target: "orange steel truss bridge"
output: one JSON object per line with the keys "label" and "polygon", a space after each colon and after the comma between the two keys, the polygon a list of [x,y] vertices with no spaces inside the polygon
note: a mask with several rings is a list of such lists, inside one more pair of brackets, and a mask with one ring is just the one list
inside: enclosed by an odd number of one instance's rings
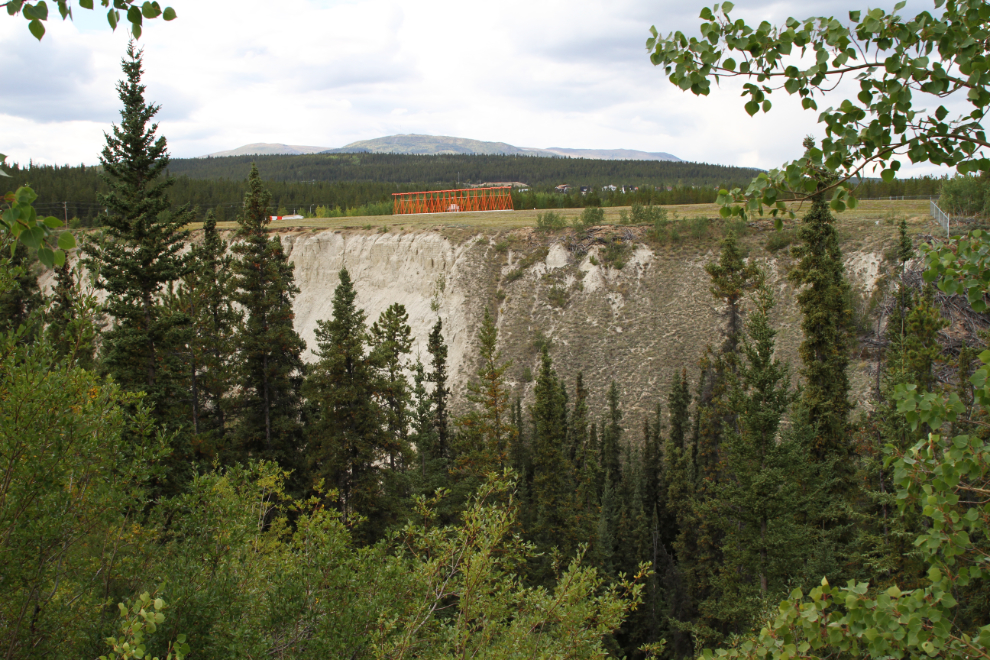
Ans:
{"label": "orange steel truss bridge", "polygon": [[511,186],[479,188],[403,193],[393,193],[394,205],[393,214],[416,214],[477,211],[493,211],[514,210],[512,199],[510,194]]}

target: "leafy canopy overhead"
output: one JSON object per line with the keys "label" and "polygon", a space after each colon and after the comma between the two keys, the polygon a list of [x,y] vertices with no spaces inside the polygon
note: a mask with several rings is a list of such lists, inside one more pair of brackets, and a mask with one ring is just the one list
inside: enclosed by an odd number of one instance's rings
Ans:
{"label": "leafy canopy overhead", "polygon": [[[885,182],[894,179],[902,158],[957,168],[960,173],[990,170],[990,160],[982,150],[989,146],[981,123],[990,100],[990,57],[987,52],[990,23],[990,4],[980,0],[934,0],[935,15],[926,11],[907,21],[896,13],[906,5],[900,1],[890,15],[879,9],[849,12],[849,24],[832,17],[788,18],[783,27],[763,22],[755,28],[729,17],[734,5],[728,1],[702,10],[701,39],[675,32],[663,38],[653,26],[646,45],[655,66],[662,66],[672,83],[697,95],[708,95],[713,79],[717,85],[722,77],[744,78],[745,110],[751,115],[772,110],[771,95],[780,90],[801,97],[803,109],[816,110],[844,78],[852,77],[859,82],[859,93],[821,111],[817,120],[826,127],[821,145],[782,167],[759,175],[746,190],[721,191],[722,215],[762,214],[764,205],[774,217],[785,209],[781,197],[806,198],[816,191],[812,170],[823,167],[839,175],[831,186],[833,210],[856,205],[847,183],[854,176],[879,171]],[[940,100],[964,95],[968,104],[966,111],[953,115]],[[922,97],[938,107],[919,108]]]}
{"label": "leafy canopy overhead", "polygon": [[[107,15],[108,24],[114,31],[121,20],[121,11],[125,12],[123,18],[130,23],[130,29],[135,40],[141,37],[143,20],[161,17],[167,22],[176,18],[176,12],[169,6],[163,10],[157,1],[146,1],[138,5],[136,0],[100,0],[100,6],[109,8]],[[46,32],[44,22],[48,20],[49,10],[45,0],[40,0],[33,4],[24,0],[8,0],[5,4],[9,16],[20,14],[28,21],[28,30],[40,41]],[[72,18],[72,0],[55,0],[55,4],[63,20]],[[78,6],[85,9],[94,10],[94,0],[78,0]]]}

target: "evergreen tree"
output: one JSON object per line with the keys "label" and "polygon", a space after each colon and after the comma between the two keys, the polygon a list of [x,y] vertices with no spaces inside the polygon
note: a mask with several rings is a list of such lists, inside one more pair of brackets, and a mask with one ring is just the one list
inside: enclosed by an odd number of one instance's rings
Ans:
{"label": "evergreen tree", "polygon": [[436,438],[435,415],[433,408],[433,400],[426,386],[428,378],[423,364],[418,359],[413,367],[412,409],[410,443],[415,446],[419,463],[418,478],[418,489],[421,494],[431,495],[442,485],[442,481],[437,481],[434,477],[437,471],[435,467],[436,455]]}
{"label": "evergreen tree", "polygon": [[405,367],[404,356],[410,354],[412,343],[412,333],[408,321],[408,315],[403,305],[394,303],[385,310],[370,328],[371,343],[382,372],[383,386],[383,407],[390,469],[405,469],[403,458],[408,455],[409,411],[411,400],[409,385],[404,372]]}
{"label": "evergreen tree", "polygon": [[712,498],[702,504],[702,514],[720,528],[720,560],[712,591],[704,602],[699,604],[700,620],[710,634],[702,641],[705,646],[719,642],[723,635],[749,630],[764,606],[785,593],[790,580],[800,576],[806,532],[800,521],[807,508],[802,502],[801,480],[805,478],[808,459],[803,446],[788,434],[779,435],[781,419],[796,396],[789,388],[789,372],[787,366],[774,359],[776,331],[770,326],[769,315],[775,302],[768,286],[762,285],[755,295],[755,308],[746,326],[747,334],[738,373],[731,376],[729,401],[736,423],[727,426],[724,438],[722,464],[725,477],[716,485]]}
{"label": "evergreen tree", "polygon": [[583,373],[579,371],[575,379],[575,400],[568,429],[568,458],[578,468],[581,464],[580,456],[588,441],[588,414],[587,399],[588,393],[583,383]]}
{"label": "evergreen tree", "polygon": [[614,556],[615,550],[615,528],[617,524],[617,514],[611,473],[606,473],[600,503],[600,510],[593,549],[592,558],[601,571],[610,576],[615,574]]}
{"label": "evergreen tree", "polygon": [[428,338],[427,349],[431,356],[431,362],[432,370],[428,377],[433,386],[431,397],[433,406],[434,424],[436,435],[435,458],[450,459],[449,418],[448,402],[450,391],[447,385],[447,358],[448,350],[442,334],[442,321],[438,318]]}
{"label": "evergreen tree", "polygon": [[570,519],[570,507],[573,490],[573,483],[570,463],[566,458],[567,423],[566,398],[546,347],[541,351],[541,366],[534,389],[534,401],[531,411],[533,426],[532,449],[532,477],[531,504],[537,514],[536,528],[532,532],[541,547],[546,548],[557,546],[568,556],[572,549]]}
{"label": "evergreen tree", "polygon": [[[831,176],[825,169],[817,173],[818,193],[812,196],[812,207],[804,218],[800,234],[802,244],[794,250],[794,255],[801,260],[789,276],[792,282],[802,288],[798,296],[798,303],[803,315],[802,326],[804,339],[799,349],[803,365],[803,402],[808,422],[816,431],[813,454],[821,462],[831,456],[840,460],[851,452],[847,424],[851,405],[848,398],[849,383],[846,371],[851,330],[850,289],[845,277],[838,235],[824,190],[832,181]],[[814,147],[813,138],[805,140],[806,150]]]}
{"label": "evergreen tree", "polygon": [[667,490],[666,525],[663,529],[665,544],[669,542],[675,565],[668,579],[672,588],[668,590],[668,613],[665,626],[671,629],[671,644],[673,652],[678,655],[685,655],[693,650],[690,633],[696,613],[696,602],[692,583],[696,546],[694,507],[694,477],[693,454],[690,430],[691,420],[690,412],[691,396],[685,369],[679,376],[675,376],[668,399],[670,422],[670,432],[664,447],[664,470]]}
{"label": "evergreen tree", "polygon": [[177,359],[178,333],[187,320],[165,308],[161,299],[169,284],[179,279],[187,270],[188,256],[182,253],[187,232],[181,229],[194,218],[186,206],[173,212],[167,193],[176,181],[165,175],[169,162],[165,137],[155,137],[157,124],[148,125],[160,108],[145,102],[141,53],[130,43],[122,66],[127,79],[118,83],[117,90],[123,106],[120,126],[114,125],[100,159],[108,192],[97,196],[98,203],[107,209],[102,235],[85,244],[86,266],[96,277],[96,285],[107,293],[105,307],[114,324],[102,337],[102,363],[107,372],[127,390],[148,392],[147,401],[159,418],[163,419],[170,402],[176,399],[182,378],[182,365]]}
{"label": "evergreen tree", "polygon": [[463,446],[459,452],[459,470],[466,470],[478,478],[492,470],[501,471],[509,462],[509,451],[515,440],[516,431],[511,420],[511,401],[505,374],[511,363],[502,361],[501,352],[497,349],[498,334],[493,318],[486,307],[479,335],[481,365],[476,373],[477,380],[472,379],[467,386],[467,399],[475,407],[457,420]]}
{"label": "evergreen tree", "polygon": [[237,241],[231,249],[238,256],[233,265],[236,289],[234,299],[244,310],[246,317],[238,338],[241,368],[240,380],[239,423],[236,431],[238,450],[242,456],[278,460],[285,468],[297,470],[296,476],[300,478],[301,457],[298,450],[300,439],[299,411],[300,407],[299,391],[303,370],[301,355],[306,345],[293,328],[292,301],[299,291],[294,282],[293,266],[288,260],[277,235],[270,237],[268,232],[270,194],[264,189],[257,168],[253,166],[249,178],[250,191],[238,220]]}
{"label": "evergreen tree", "polygon": [[244,315],[233,307],[234,287],[233,256],[228,253],[228,243],[219,235],[214,214],[211,210],[205,217],[202,242],[192,244],[189,272],[183,278],[175,302],[190,321],[184,355],[188,379],[189,407],[193,431],[201,442],[207,442],[212,446],[209,453],[215,453],[222,447],[228,428],[233,392],[236,385],[237,349],[237,332]]}
{"label": "evergreen tree", "polygon": [[98,327],[99,304],[94,295],[83,293],[76,268],[71,267],[68,258],[63,265],[55,269],[56,276],[46,320],[47,324],[45,331],[49,342],[58,356],[66,358],[76,366],[92,370],[95,366],[95,346]]}
{"label": "evergreen tree", "polygon": [[[643,505],[644,511],[649,511],[653,515],[658,516],[658,512],[664,510],[666,501],[666,494],[663,488],[663,448],[661,406],[659,401],[656,406],[652,424],[648,416],[644,421],[643,478],[644,485],[643,492]],[[659,526],[659,516],[655,525]]]}
{"label": "evergreen tree", "polygon": [[601,453],[600,464],[603,471],[612,475],[613,484],[621,483],[622,479],[621,454],[621,444],[623,429],[621,425],[622,413],[619,403],[619,391],[616,382],[612,381],[606,396],[608,408],[606,421],[602,426]]}
{"label": "evergreen tree", "polygon": [[573,458],[568,458],[573,465],[575,488],[573,508],[574,515],[572,524],[574,528],[574,536],[579,539],[594,538],[599,514],[602,478],[599,461],[597,443],[589,434],[589,426],[587,400],[588,393],[583,384],[583,375],[580,371],[576,376],[575,389],[575,400],[568,429],[569,433],[569,451],[573,453]]}
{"label": "evergreen tree", "polygon": [[307,426],[308,452],[314,478],[323,479],[327,485],[336,489],[337,503],[345,523],[351,522],[356,513],[369,519],[360,536],[367,541],[377,537],[383,532],[386,515],[382,494],[382,473],[391,444],[385,432],[386,411],[379,406],[378,401],[386,384],[380,376],[382,352],[370,352],[365,313],[355,306],[356,294],[346,268],[339,273],[340,283],[334,291],[332,320],[317,322],[318,360],[311,369],[304,384],[304,395],[317,407],[316,419]]}
{"label": "evergreen tree", "polygon": [[[11,286],[0,292],[0,333],[13,332],[26,324],[34,311],[41,307],[42,299],[38,283],[37,260],[33,259],[30,251],[22,241],[16,241],[13,253],[8,262],[7,269],[12,275]],[[35,327],[21,329],[23,341],[30,340],[36,332]],[[37,326],[37,320],[32,325]],[[7,250],[5,244],[2,249]]]}
{"label": "evergreen tree", "polygon": [[734,232],[730,231],[723,240],[719,261],[706,264],[705,269],[713,281],[710,290],[714,298],[726,306],[723,315],[725,319],[724,333],[725,339],[721,352],[735,354],[743,327],[741,312],[741,301],[746,292],[754,287],[758,281],[760,274],[755,265],[745,263]]}

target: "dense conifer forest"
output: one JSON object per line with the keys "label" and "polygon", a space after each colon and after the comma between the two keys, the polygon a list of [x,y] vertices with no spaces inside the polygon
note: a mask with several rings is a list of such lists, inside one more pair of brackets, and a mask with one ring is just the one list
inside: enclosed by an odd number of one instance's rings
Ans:
{"label": "dense conifer forest", "polygon": [[[719,329],[700,363],[645,393],[655,412],[638,428],[628,428],[615,381],[601,410],[589,407],[583,373],[562,377],[544,345],[531,404],[525,405],[509,385],[493,308],[475,329],[477,354],[463,409],[454,410],[444,319],[435,319],[425,354],[413,359],[407,310],[395,303],[373,320],[359,307],[349,271],[341,270],[329,317],[318,322],[314,363],[302,362],[305,344],[294,328],[295,269],[269,225],[275,182],[252,165],[239,194],[230,242],[216,229],[221,205],[176,194],[197,179],[171,177],[166,143],[149,124],[156,110],[145,103],[140,54],[130,47],[119,87],[123,119],[108,135],[100,172],[31,168],[76,181],[99,175],[94,201],[103,211],[100,231],[88,232],[79,260],[58,264],[53,291],[42,296],[34,253],[57,221],[37,225],[25,188],[8,197],[0,277],[0,653],[4,658],[147,657],[211,658],[696,657],[712,648],[745,657],[985,657],[990,635],[987,578],[988,460],[985,244],[977,232],[949,247],[918,242],[903,222],[876,296],[886,321],[870,339],[877,358],[871,399],[854,411],[847,372],[858,345],[836,222],[829,207],[830,172],[813,170],[810,208],[802,219],[788,279],[797,289],[803,335],[798,365],[777,357],[773,289],[730,232],[706,265],[712,304],[723,311]],[[202,240],[187,248],[187,226],[196,204],[206,207]],[[81,263],[104,298],[83,289]]]}
{"label": "dense conifer forest", "polygon": [[[170,160],[168,171],[174,178],[169,197],[178,205],[188,204],[202,213],[212,208],[220,221],[234,219],[248,190],[247,177],[254,162],[271,195],[271,212],[314,214],[319,210],[357,215],[390,215],[393,193],[466,187],[471,182],[521,182],[529,184],[527,192],[516,188],[512,193],[515,208],[580,208],[590,206],[615,206],[714,203],[719,189],[743,185],[755,174],[755,170],[706,164],[502,156],[420,156],[385,154],[265,156]],[[99,226],[107,210],[96,199],[108,189],[98,166],[14,166],[9,170],[17,183],[30,185],[40,194],[35,204],[39,211],[68,220],[76,218],[82,226]],[[867,180],[859,184],[861,198],[896,196],[938,196],[942,179],[924,177],[891,181]],[[553,190],[564,183],[572,187],[564,194]]]}

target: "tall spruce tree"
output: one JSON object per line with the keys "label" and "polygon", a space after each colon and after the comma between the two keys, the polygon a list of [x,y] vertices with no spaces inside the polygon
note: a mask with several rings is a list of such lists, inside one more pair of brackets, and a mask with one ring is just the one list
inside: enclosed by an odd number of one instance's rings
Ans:
{"label": "tall spruce tree", "polygon": [[302,353],[306,345],[293,328],[294,317],[292,303],[299,290],[294,282],[293,266],[284,253],[279,236],[269,236],[270,213],[269,208],[271,196],[264,188],[256,166],[252,165],[244,207],[238,218],[238,229],[232,251],[238,256],[233,265],[236,289],[234,299],[244,310],[246,317],[237,341],[240,355],[240,382],[239,419],[236,431],[237,452],[242,456],[278,460],[284,467],[295,470],[297,479],[301,477],[302,460],[298,450],[300,443],[300,406],[299,389],[303,374]]}
{"label": "tall spruce tree", "polygon": [[557,546],[567,555],[572,551],[570,518],[573,488],[572,466],[566,457],[567,423],[567,406],[566,395],[554,369],[547,349],[544,345],[541,355],[541,365],[534,389],[534,402],[530,412],[533,424],[532,449],[532,473],[531,504],[537,515],[535,529],[531,530],[533,537],[542,548]]}
{"label": "tall spruce tree", "polygon": [[183,368],[176,355],[180,329],[187,321],[182,315],[170,313],[160,299],[169,284],[179,279],[188,269],[188,255],[183,254],[183,243],[188,234],[181,229],[194,218],[186,206],[173,212],[167,193],[175,180],[165,174],[169,159],[165,137],[156,137],[157,124],[148,125],[159,111],[159,106],[146,104],[142,82],[142,51],[137,51],[131,41],[122,65],[126,79],[118,83],[117,90],[123,106],[120,125],[114,125],[101,155],[102,177],[109,191],[97,197],[99,204],[107,209],[102,233],[84,245],[87,269],[96,275],[96,285],[107,293],[105,307],[114,324],[102,337],[102,363],[106,371],[127,390],[146,392],[153,412],[162,420],[181,386]]}
{"label": "tall spruce tree", "polygon": [[806,477],[808,459],[805,446],[788,434],[779,434],[781,420],[797,396],[790,388],[788,367],[774,358],[776,333],[768,319],[775,302],[770,288],[763,284],[754,295],[754,309],[748,321],[738,371],[729,378],[729,404],[734,414],[732,424],[727,424],[722,451],[723,479],[716,485],[711,498],[702,504],[701,514],[720,529],[720,559],[708,597],[699,604],[700,619],[709,635],[700,641],[706,646],[720,642],[724,635],[750,630],[764,607],[785,592],[792,580],[801,576],[807,530],[802,526],[807,510],[800,481]]}
{"label": "tall spruce tree", "polygon": [[[832,175],[823,169],[817,172],[818,193],[813,195],[811,208],[805,217],[800,231],[801,245],[792,251],[799,262],[789,275],[790,281],[803,288],[798,295],[798,304],[802,313],[803,340],[799,350],[803,365],[803,404],[808,423],[815,429],[813,453],[817,460],[823,461],[830,457],[840,460],[848,455],[851,449],[847,425],[851,404],[849,400],[849,382],[846,370],[848,365],[851,334],[850,288],[845,276],[838,235],[824,190],[832,183]],[[804,144],[806,150],[814,149],[814,140],[808,137]]]}
{"label": "tall spruce tree", "polygon": [[382,471],[385,467],[391,443],[385,431],[386,414],[378,402],[387,383],[379,375],[383,356],[370,350],[365,313],[355,306],[356,293],[347,270],[343,268],[339,275],[340,282],[333,295],[333,320],[317,322],[317,361],[308,374],[303,391],[308,400],[316,406],[316,418],[307,426],[308,452],[313,477],[336,489],[338,506],[344,522],[349,523],[357,513],[369,520],[358,535],[367,542],[379,537],[388,521],[387,508],[382,496]]}
{"label": "tall spruce tree", "polygon": [[515,441],[516,430],[511,421],[511,395],[506,382],[506,372],[511,366],[511,362],[503,361],[501,353],[497,348],[498,334],[494,319],[486,307],[479,332],[479,348],[480,366],[476,373],[476,379],[472,379],[467,385],[467,399],[474,407],[456,421],[460,432],[459,470],[466,470],[479,478],[488,471],[504,469],[509,463],[509,450]]}
{"label": "tall spruce tree", "polygon": [[427,350],[430,354],[432,371],[428,374],[428,379],[433,385],[431,396],[433,408],[436,444],[433,449],[434,457],[443,460],[450,459],[449,414],[448,404],[450,393],[447,383],[447,363],[448,349],[442,334],[442,320],[438,318],[428,338]]}
{"label": "tall spruce tree", "polygon": [[603,472],[611,474],[613,485],[622,483],[621,453],[623,429],[621,424],[622,412],[619,402],[619,392],[617,383],[613,380],[606,395],[606,400],[608,408],[605,421],[602,426],[601,455],[600,461]]}
{"label": "tall spruce tree", "polygon": [[696,601],[694,597],[692,578],[697,547],[693,501],[694,497],[694,473],[690,407],[692,398],[685,368],[674,378],[668,400],[670,431],[664,446],[664,468],[667,496],[665,517],[667,523],[662,529],[663,541],[670,544],[668,552],[673,556],[674,564],[667,579],[670,585],[667,596],[668,612],[664,626],[671,630],[671,650],[680,657],[694,650],[690,633],[692,621],[696,615]]}
{"label": "tall spruce tree", "polygon": [[209,453],[223,453],[229,424],[234,390],[236,386],[237,350],[237,334],[244,315],[233,306],[235,287],[232,256],[228,251],[228,244],[220,235],[213,212],[209,211],[205,218],[202,241],[192,245],[190,252],[190,270],[183,278],[175,299],[178,306],[190,319],[184,355],[189,395],[189,410],[193,431],[201,441],[210,444]]}
{"label": "tall spruce tree", "polygon": [[381,372],[383,407],[385,422],[389,465],[392,470],[405,470],[405,459],[409,454],[408,436],[409,432],[409,408],[411,404],[411,395],[408,381],[405,375],[405,356],[410,353],[412,344],[412,332],[408,322],[408,313],[403,305],[395,303],[387,308],[371,326],[370,339]]}

